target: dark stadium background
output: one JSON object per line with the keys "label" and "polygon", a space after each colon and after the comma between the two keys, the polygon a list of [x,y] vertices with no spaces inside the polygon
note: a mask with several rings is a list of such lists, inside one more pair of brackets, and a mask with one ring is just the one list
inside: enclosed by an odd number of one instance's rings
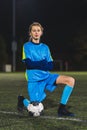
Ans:
{"label": "dark stadium background", "polygon": [[12,5],[13,0],[0,0],[0,51],[0,71],[3,71],[3,66],[6,64],[10,64],[12,65],[13,56],[12,49],[12,42],[14,39],[17,43],[17,49],[15,53],[16,55],[16,70],[18,71],[23,70],[23,66],[21,62],[21,52],[23,43],[27,41],[28,39],[28,28],[31,23],[35,21],[40,22],[44,28],[44,34],[42,38],[42,41],[48,44],[51,50],[55,63],[55,69],[62,70],[79,70],[84,71],[82,70],[87,70],[87,0],[52,0],[15,0],[15,37],[13,37],[13,29],[12,31],[13,23],[13,3]]}

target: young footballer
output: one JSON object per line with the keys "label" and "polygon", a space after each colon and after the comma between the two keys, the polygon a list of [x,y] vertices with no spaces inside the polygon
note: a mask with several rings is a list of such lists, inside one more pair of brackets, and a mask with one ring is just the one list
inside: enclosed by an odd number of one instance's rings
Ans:
{"label": "young footballer", "polygon": [[24,106],[27,108],[31,102],[42,102],[46,97],[45,89],[51,92],[53,92],[55,88],[56,88],[58,84],[64,84],[65,86],[63,92],[61,96],[60,104],[58,108],[58,116],[74,116],[74,113],[70,112],[66,109],[66,105],[69,99],[74,87],[75,81],[76,80],[72,77],[66,76],[64,75],[54,74],[49,71],[53,69],[53,61],[49,47],[46,44],[42,43],[40,39],[43,34],[43,28],[41,24],[37,22],[35,22],[31,24],[29,28],[29,34],[30,38],[28,42],[26,42],[23,46],[23,54],[22,61],[25,63],[26,67],[26,76],[28,83],[28,90],[29,100],[25,98],[22,96],[18,96],[18,110],[21,111],[22,111]]}

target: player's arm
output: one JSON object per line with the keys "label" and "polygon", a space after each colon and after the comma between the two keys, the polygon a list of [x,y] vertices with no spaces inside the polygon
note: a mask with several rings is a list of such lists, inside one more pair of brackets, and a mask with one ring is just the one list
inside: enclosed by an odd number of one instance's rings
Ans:
{"label": "player's arm", "polygon": [[47,62],[46,60],[36,61],[32,61],[32,60],[28,58],[24,60],[26,61],[25,62],[27,69],[38,69],[46,71],[54,69],[53,68],[53,62]]}
{"label": "player's arm", "polygon": [[54,66],[53,61],[50,50],[48,46],[46,46],[46,52],[45,50],[46,55],[46,59],[47,63],[45,64],[44,69],[48,71],[52,70]]}
{"label": "player's arm", "polygon": [[46,71],[51,70],[52,70],[53,66],[53,62],[51,61],[47,61],[47,59],[45,60],[46,59],[39,61],[32,61],[30,57],[29,59],[29,50],[27,50],[27,46],[25,50],[25,47],[23,47],[22,60],[26,65],[27,69],[38,69]]}
{"label": "player's arm", "polygon": [[53,69],[53,61],[49,61],[51,62],[47,62],[44,67],[44,70],[49,71]]}
{"label": "player's arm", "polygon": [[29,58],[25,59],[24,61],[26,65],[27,69],[37,69],[44,70],[45,69],[44,66],[46,66],[47,63],[46,60],[37,61],[33,61]]}

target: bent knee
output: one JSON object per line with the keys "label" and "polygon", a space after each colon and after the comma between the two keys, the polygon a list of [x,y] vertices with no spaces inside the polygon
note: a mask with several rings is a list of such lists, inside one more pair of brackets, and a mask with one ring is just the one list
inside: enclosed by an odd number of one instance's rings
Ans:
{"label": "bent knee", "polygon": [[75,81],[76,80],[72,77],[70,77],[69,80],[69,85],[73,87],[74,87]]}
{"label": "bent knee", "polygon": [[72,77],[62,75],[58,77],[56,81],[56,84],[64,84],[68,85],[72,87],[74,87],[75,81],[76,80]]}

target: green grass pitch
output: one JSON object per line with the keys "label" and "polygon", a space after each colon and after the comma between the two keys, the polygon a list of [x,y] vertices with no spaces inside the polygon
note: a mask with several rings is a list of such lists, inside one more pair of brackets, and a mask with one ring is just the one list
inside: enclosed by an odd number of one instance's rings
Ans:
{"label": "green grass pitch", "polygon": [[[80,119],[84,121],[65,120],[62,120],[56,119],[57,115],[57,110],[59,103],[61,95],[63,89],[63,85],[58,85],[58,87],[55,91],[51,93],[47,91],[47,96],[45,100],[43,102],[45,108],[44,112],[44,116],[47,117],[51,117],[49,118],[39,118],[41,117],[35,118],[31,118],[25,110],[24,113],[24,114],[20,116],[20,115],[13,113],[18,111],[16,110],[17,104],[17,96],[20,94],[24,95],[27,99],[28,98],[27,91],[27,83],[23,72],[18,72],[14,73],[0,73],[0,130],[87,130],[87,72],[56,72],[57,73],[72,76],[76,79],[76,82],[74,90],[71,96],[67,105],[68,109],[76,114],[76,119]],[[54,73],[56,73],[55,72],[51,72]]]}

